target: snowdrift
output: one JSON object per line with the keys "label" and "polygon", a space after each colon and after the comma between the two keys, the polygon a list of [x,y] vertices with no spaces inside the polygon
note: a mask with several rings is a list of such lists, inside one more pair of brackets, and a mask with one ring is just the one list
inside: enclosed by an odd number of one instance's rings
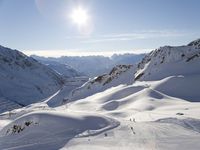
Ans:
{"label": "snowdrift", "polygon": [[[41,148],[41,145],[51,145],[51,149],[57,149],[67,143],[70,139],[91,136],[95,135],[115,127],[119,125],[119,123],[113,119],[112,119],[98,115],[82,114],[82,115],[74,113],[69,113],[69,114],[54,112],[48,111],[50,112],[38,112],[30,113],[18,118],[14,121],[9,124],[0,131],[0,138],[1,142],[0,145],[0,149],[4,149],[7,147],[26,149],[26,147],[33,148],[31,149],[37,148]],[[52,144],[57,141],[57,144]]]}

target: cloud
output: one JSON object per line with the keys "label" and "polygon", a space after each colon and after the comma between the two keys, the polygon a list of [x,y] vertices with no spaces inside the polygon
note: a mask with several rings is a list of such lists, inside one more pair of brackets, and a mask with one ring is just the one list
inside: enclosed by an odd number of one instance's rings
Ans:
{"label": "cloud", "polygon": [[[134,40],[151,39],[160,38],[175,37],[179,37],[188,35],[188,33],[184,32],[173,31],[167,30],[149,30],[147,31],[137,31],[130,33],[113,34],[107,35],[101,35],[97,37],[90,37],[82,38],[81,44],[82,43],[96,43],[103,42],[120,41],[129,41]],[[79,39],[81,39],[80,36]]]}

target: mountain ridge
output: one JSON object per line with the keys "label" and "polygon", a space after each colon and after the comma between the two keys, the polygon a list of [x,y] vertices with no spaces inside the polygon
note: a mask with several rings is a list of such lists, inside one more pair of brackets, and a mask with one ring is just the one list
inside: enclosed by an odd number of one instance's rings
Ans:
{"label": "mountain ridge", "polygon": [[0,81],[1,79],[0,88],[0,97],[2,97],[11,101],[15,101],[20,104],[25,105],[31,104],[31,103],[39,101],[44,98],[52,94],[58,90],[64,83],[64,82],[61,76],[51,69],[38,62],[38,61],[31,57],[29,57],[17,50],[15,50],[1,46],[0,47]]}

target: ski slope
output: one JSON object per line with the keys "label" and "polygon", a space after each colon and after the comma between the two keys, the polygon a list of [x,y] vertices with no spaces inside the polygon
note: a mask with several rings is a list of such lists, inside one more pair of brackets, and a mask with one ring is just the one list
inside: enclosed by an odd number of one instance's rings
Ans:
{"label": "ski slope", "polygon": [[[85,92],[78,92],[77,97],[73,97],[66,86],[42,102],[33,104],[28,106],[0,114],[0,149],[13,150],[19,150],[23,149],[30,150],[40,149],[45,150],[108,150],[112,149],[119,150],[186,150],[199,150],[200,146],[200,96],[199,92],[200,70],[199,66],[200,58],[199,56],[198,41],[192,45],[177,47],[165,47],[154,51],[145,57],[132,72],[120,68],[113,74],[114,78],[108,83],[108,87],[102,89],[103,85],[112,74],[103,76],[100,80],[96,78],[89,81],[76,90]],[[130,77],[126,80],[120,80],[125,77]],[[90,90],[86,87],[90,85]],[[89,90],[93,91],[90,94]]]}
{"label": "ski slope", "polygon": [[[69,103],[62,106],[52,108],[43,102],[44,103],[38,103],[22,109],[15,110],[11,116],[7,113],[2,114],[0,118],[4,123],[3,128],[0,132],[1,149],[13,149],[17,150],[22,149],[43,149],[45,150],[50,149],[54,150],[59,149],[63,150],[68,149],[78,150],[83,149],[122,149],[127,150],[138,149],[160,149],[165,150],[170,149],[174,150],[179,149],[184,150],[188,149],[197,150],[200,146],[199,142],[200,136],[200,102],[190,102],[180,98],[169,96],[154,88],[162,84],[166,81],[162,80],[160,81],[139,81],[131,85],[120,85],[95,94],[86,98]],[[23,130],[18,133],[11,133],[14,125],[25,127]],[[31,122],[31,125],[25,126],[26,122]]]}

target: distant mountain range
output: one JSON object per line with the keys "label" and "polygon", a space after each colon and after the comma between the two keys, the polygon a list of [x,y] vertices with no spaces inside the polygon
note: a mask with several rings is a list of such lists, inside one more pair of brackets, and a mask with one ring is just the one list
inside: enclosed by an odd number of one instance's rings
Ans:
{"label": "distant mountain range", "polygon": [[85,74],[81,73],[72,67],[66,64],[57,62],[58,61],[54,61],[42,59],[39,59],[37,60],[43,64],[47,65],[47,66],[55,71],[63,77],[66,78],[71,78],[75,77],[86,76]]}
{"label": "distant mountain range", "polygon": [[92,78],[93,77],[95,77],[101,74],[104,74],[108,72],[114,67],[117,65],[126,65],[138,63],[145,55],[146,54],[130,54],[126,53],[128,54],[119,54],[121,55],[115,54],[111,57],[99,56],[64,56],[57,58],[47,57],[49,58],[37,56],[36,55],[32,55],[32,57],[39,61],[43,63],[49,62],[57,62],[61,64],[66,64],[70,66],[76,70],[78,70],[79,74],[86,75]]}

